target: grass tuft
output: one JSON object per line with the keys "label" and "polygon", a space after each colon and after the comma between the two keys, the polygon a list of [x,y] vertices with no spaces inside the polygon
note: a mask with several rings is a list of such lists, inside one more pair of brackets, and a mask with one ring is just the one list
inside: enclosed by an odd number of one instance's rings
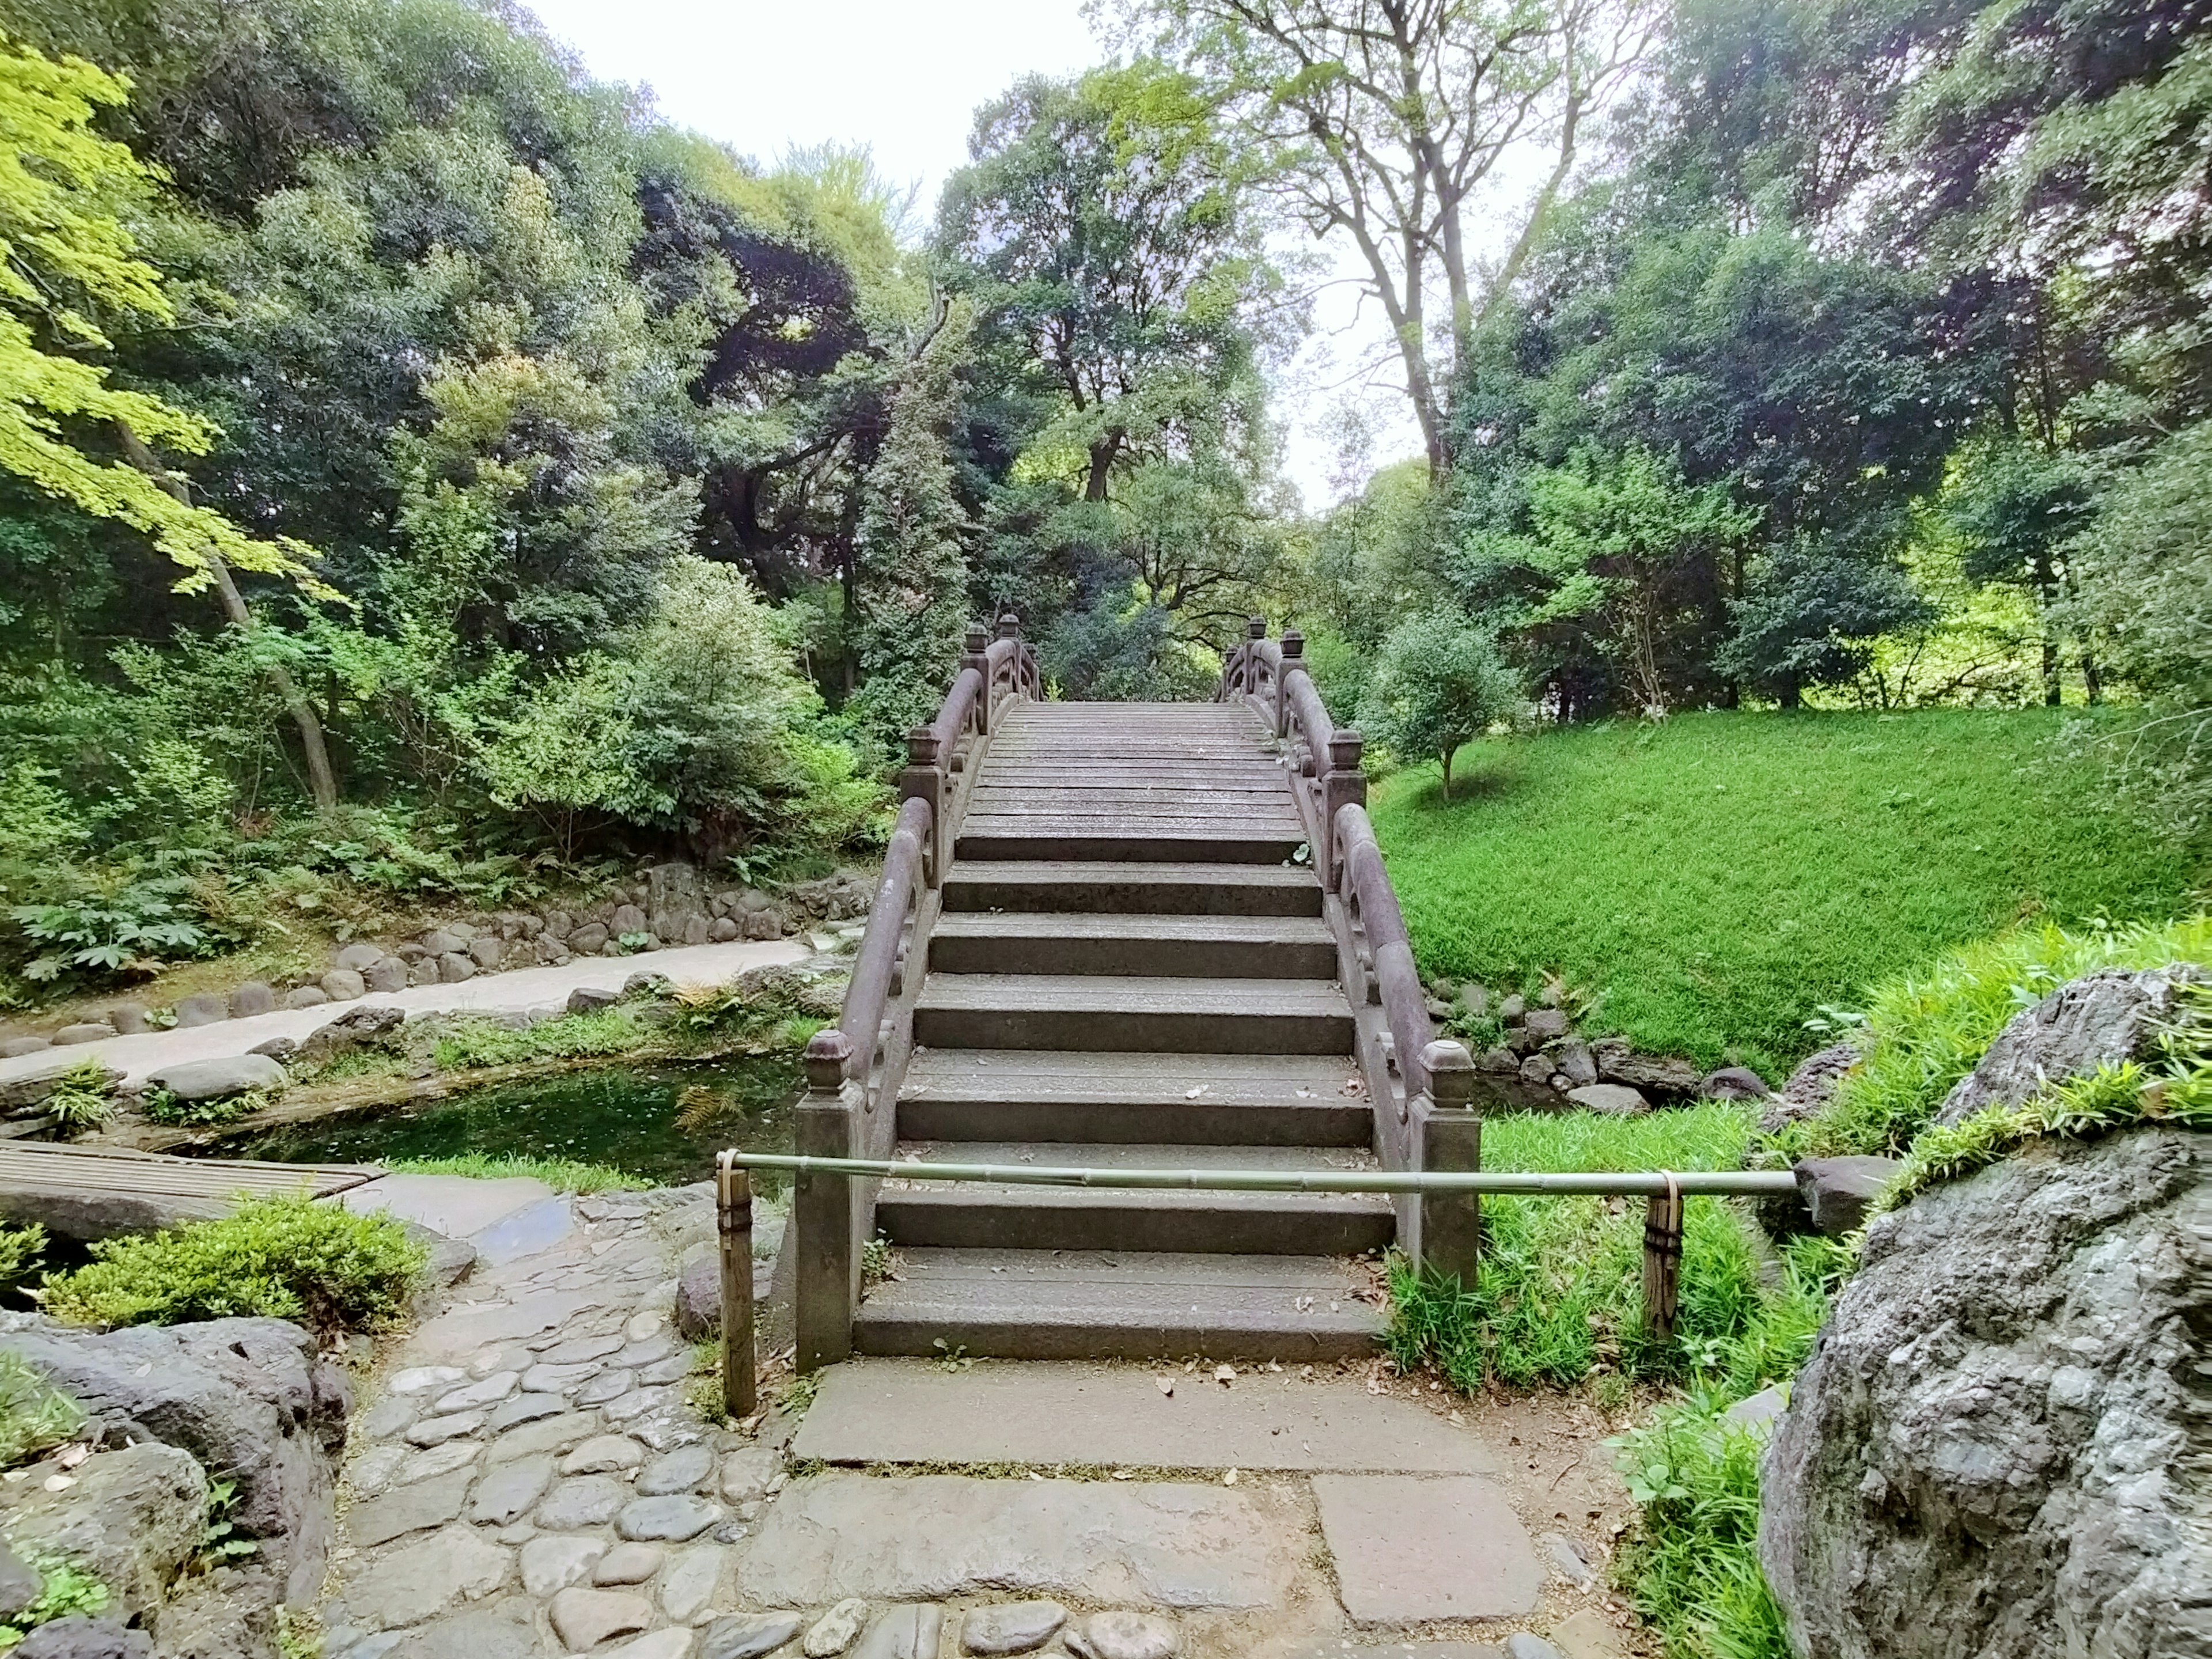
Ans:
{"label": "grass tuft", "polygon": [[398,1172],[429,1175],[447,1175],[481,1179],[525,1177],[538,1179],[559,1192],[580,1194],[611,1191],[644,1190],[653,1183],[613,1166],[580,1160],[517,1155],[468,1152],[447,1156],[392,1159],[386,1166]]}
{"label": "grass tuft", "polygon": [[1924,710],[1904,714],[1692,712],[1657,726],[1611,722],[1470,745],[1455,764],[1455,800],[1443,804],[1434,765],[1409,769],[1377,785],[1372,814],[1425,972],[1481,978],[1494,988],[1533,990],[1549,970],[1594,1000],[1591,1026],[1708,1066],[1735,1059],[1776,1079],[1815,1045],[1804,1025],[1825,1005],[1857,1006],[1865,988],[2027,917],[2170,917],[2202,875],[2185,854],[2112,808],[2096,763],[2060,752],[2061,711]]}

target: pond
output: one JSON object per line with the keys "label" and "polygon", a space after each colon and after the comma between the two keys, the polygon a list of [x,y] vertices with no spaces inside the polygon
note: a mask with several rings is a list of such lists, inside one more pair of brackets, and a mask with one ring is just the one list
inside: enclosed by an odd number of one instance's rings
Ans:
{"label": "pond", "polygon": [[[793,1146],[793,1105],[802,1088],[803,1068],[794,1058],[744,1058],[707,1063],[604,1066],[555,1077],[491,1086],[282,1127],[230,1141],[222,1154],[294,1162],[363,1163],[472,1153],[572,1159],[611,1165],[661,1186],[684,1184],[711,1178],[715,1153],[726,1147],[787,1153]],[[756,1190],[780,1192],[784,1182],[760,1179]]]}

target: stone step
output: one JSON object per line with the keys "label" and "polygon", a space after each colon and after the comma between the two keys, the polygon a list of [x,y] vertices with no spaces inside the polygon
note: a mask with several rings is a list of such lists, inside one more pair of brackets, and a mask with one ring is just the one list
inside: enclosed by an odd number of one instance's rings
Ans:
{"label": "stone step", "polygon": [[1215,1360],[1267,1359],[1297,1362],[1364,1358],[1371,1353],[1389,1322],[1373,1265],[1315,1255],[1234,1255],[905,1248],[895,1253],[896,1277],[872,1286],[855,1314],[855,1350],[868,1355],[969,1355],[1037,1359],[1179,1358],[1196,1354]]}
{"label": "stone step", "polygon": [[1004,910],[1031,912],[1302,917],[1319,917],[1322,911],[1322,891],[1310,866],[1283,864],[1253,865],[1170,862],[993,860],[953,863],[943,887],[945,912]]}
{"label": "stone step", "polygon": [[937,972],[1332,980],[1338,966],[1334,935],[1319,918],[972,913],[944,916],[930,937],[929,967]]}
{"label": "stone step", "polygon": [[897,1132],[908,1139],[1089,1142],[1202,1145],[1365,1146],[1372,1141],[1371,1112],[1350,1058],[926,1048],[915,1053],[897,1103]]}
{"label": "stone step", "polygon": [[[1395,1237],[1394,1211],[1382,1194],[1114,1188],[893,1181],[884,1182],[877,1199],[877,1226],[896,1243],[941,1248],[1095,1250],[1115,1249],[1216,1254],[1351,1255],[1386,1248]],[[902,1143],[899,1155],[928,1161],[1064,1167],[1333,1170],[1371,1169],[1375,1161],[1366,1149],[1098,1143]]]}
{"label": "stone step", "polygon": [[1180,811],[1085,812],[1072,805],[1049,816],[970,811],[963,820],[955,842],[956,858],[969,860],[1067,860],[1202,862],[1251,865],[1289,864],[1306,838],[1294,813],[1241,818],[1216,816],[1188,796]]}
{"label": "stone step", "polygon": [[915,1041],[931,1048],[1004,1048],[1279,1054],[1349,1054],[1354,1027],[1349,1002],[1335,981],[1228,978],[1192,980],[1153,976],[931,973],[924,984],[915,1011]]}

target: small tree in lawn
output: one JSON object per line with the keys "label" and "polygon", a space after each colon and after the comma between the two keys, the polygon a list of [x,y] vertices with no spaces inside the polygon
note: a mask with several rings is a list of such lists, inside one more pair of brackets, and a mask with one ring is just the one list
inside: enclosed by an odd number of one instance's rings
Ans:
{"label": "small tree in lawn", "polygon": [[1499,653],[1493,637],[1457,611],[1444,610],[1418,615],[1400,624],[1385,641],[1360,706],[1359,725],[1370,737],[1402,760],[1425,755],[1437,756],[1441,762],[1444,798],[1449,799],[1452,757],[1456,750],[1501,720],[1510,718],[1522,702],[1520,686]]}

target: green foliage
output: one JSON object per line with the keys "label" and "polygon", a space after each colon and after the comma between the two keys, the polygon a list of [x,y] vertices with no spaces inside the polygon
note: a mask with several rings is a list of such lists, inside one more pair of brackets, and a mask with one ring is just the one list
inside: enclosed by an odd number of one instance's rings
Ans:
{"label": "green foliage", "polygon": [[48,1235],[41,1224],[33,1223],[20,1226],[0,1223],[0,1287],[11,1287],[25,1280],[41,1260],[48,1243]]}
{"label": "green foliage", "polygon": [[464,1018],[454,1020],[438,1036],[434,1051],[435,1063],[441,1070],[464,1070],[558,1059],[577,1059],[626,1053],[645,1043],[651,1034],[634,1006],[619,1004],[587,1012],[567,1014],[517,1030],[485,1020]]}
{"label": "green foliage", "polygon": [[1759,1473],[1764,1433],[1727,1421],[1723,1414],[1732,1396],[1724,1391],[1695,1389],[1686,1401],[1661,1407],[1650,1421],[1614,1441],[1617,1464],[1641,1510],[1640,1528],[1624,1545],[1616,1568],[1640,1613],[1659,1628],[1671,1659],[1791,1659],[1783,1613],[1765,1580],[1758,1562]]}
{"label": "green foliage", "polygon": [[141,1109],[150,1122],[170,1127],[216,1127],[237,1122],[270,1105],[272,1100],[265,1091],[248,1089],[232,1095],[185,1102],[165,1089],[149,1090]]}
{"label": "green foliage", "polygon": [[2051,924],[2020,927],[1947,953],[1932,964],[1887,977],[1868,996],[1863,1031],[1855,1036],[1864,1058],[1841,1079],[1830,1106],[1816,1119],[1790,1126],[1772,1140],[1771,1158],[1784,1163],[1810,1155],[1868,1154],[1903,1157],[1929,1127],[1949,1090],[1972,1070],[2008,1021],[2073,978],[2104,968],[2140,969],[2180,962],[2212,962],[2212,920],[2201,915],[2173,923],[2067,928]]}
{"label": "green foliage", "polygon": [[1518,686],[1488,634],[1462,615],[1442,611],[1413,617],[1395,629],[1385,641],[1363,692],[1359,717],[1360,729],[1401,762],[1433,755],[1440,759],[1443,797],[1449,799],[1452,758],[1457,750],[1498,722],[1510,720],[1522,705]]}
{"label": "green foliage", "polygon": [[1682,1054],[1705,1066],[1735,1059],[1778,1080],[1814,1043],[1802,1024],[1823,1006],[1857,1006],[1867,988],[2038,911],[2058,918],[2170,916],[2198,877],[2187,857],[2109,805],[2096,763],[2055,751],[2057,714],[1928,710],[1903,714],[1678,714],[1658,726],[1607,725],[1480,746],[1463,759],[1467,799],[1440,809],[1432,780],[1409,773],[1379,785],[1371,810],[1424,971],[1518,989],[1548,970],[1593,1000],[1595,1028],[1622,1032],[1648,1052]]}
{"label": "green foliage", "polygon": [[125,970],[141,971],[160,965],[162,957],[210,955],[220,936],[193,914],[194,882],[184,876],[167,876],[141,879],[119,878],[91,884],[73,900],[12,907],[9,914],[38,954],[21,969],[25,978],[47,981],[69,975],[102,981]]}
{"label": "green foliage", "polygon": [[24,1562],[39,1571],[41,1580],[41,1593],[27,1606],[0,1621],[0,1652],[15,1647],[27,1633],[40,1626],[75,1614],[94,1618],[106,1609],[112,1596],[106,1584],[83,1569],[64,1560],[32,1552]]}
{"label": "green foliage", "polygon": [[76,1401],[53,1388],[24,1359],[15,1353],[0,1353],[0,1468],[14,1468],[42,1451],[70,1440],[85,1424],[88,1416]]}
{"label": "green foliage", "polygon": [[[88,1059],[66,1071],[42,1106],[63,1130],[73,1133],[102,1126],[113,1115],[114,1110],[106,1068],[100,1060]],[[9,1277],[5,1266],[0,1264],[0,1280]],[[5,1249],[0,1248],[0,1263],[4,1263]]]}
{"label": "green foliage", "polygon": [[[1616,1198],[1485,1196],[1485,1246],[1474,1286],[1417,1277],[1401,1259],[1391,1264],[1392,1324],[1386,1342],[1402,1369],[1432,1364],[1453,1387],[1471,1394],[1492,1381],[1511,1386],[1574,1385],[1599,1370],[1656,1377],[1713,1371],[1744,1383],[1743,1393],[1795,1370],[1825,1310],[1826,1277],[1836,1265],[1818,1251],[1808,1249],[1778,1290],[1763,1287],[1751,1227],[1728,1203],[1696,1198],[1686,1202],[1676,1330],[1668,1343],[1655,1343],[1641,1328],[1642,1204]],[[1738,1106],[1711,1103],[1627,1121],[1585,1113],[1502,1115],[1486,1123],[1485,1167],[1549,1171],[1731,1169],[1737,1166],[1751,1131],[1749,1115]]]}
{"label": "green foliage", "polygon": [[400,1319],[427,1254],[397,1219],[381,1213],[357,1214],[298,1194],[245,1200],[228,1215],[149,1235],[95,1242],[89,1264],[46,1279],[40,1297],[45,1312],[70,1323],[112,1326],[256,1316],[296,1320],[319,1331],[374,1329]]}
{"label": "green foliage", "polygon": [[604,1192],[647,1189],[653,1183],[611,1166],[578,1160],[503,1154],[468,1153],[441,1157],[392,1159],[387,1167],[405,1173],[456,1176],[480,1179],[524,1177],[539,1180],[557,1191],[580,1194]]}

